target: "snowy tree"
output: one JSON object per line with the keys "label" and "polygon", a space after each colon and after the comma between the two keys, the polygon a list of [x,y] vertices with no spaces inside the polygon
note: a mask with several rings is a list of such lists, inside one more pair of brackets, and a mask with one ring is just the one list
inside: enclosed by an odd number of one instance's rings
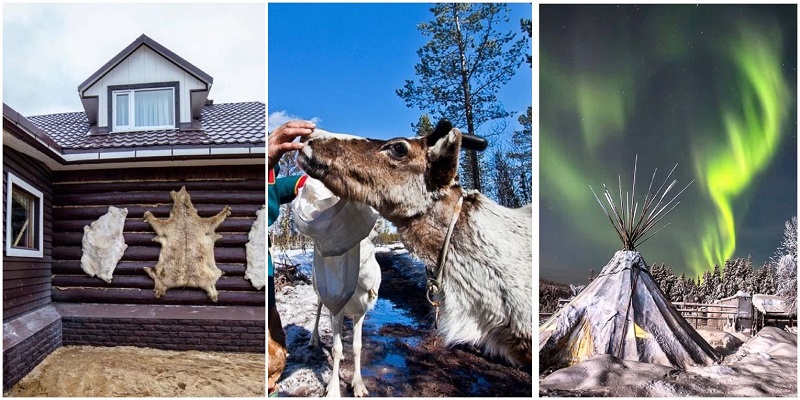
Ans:
{"label": "snowy tree", "polygon": [[797,281],[797,219],[796,216],[785,223],[784,237],[773,259],[773,263],[775,268],[776,294],[787,299],[791,310],[796,313]]}
{"label": "snowy tree", "polygon": [[792,313],[796,313],[797,309],[796,299],[797,297],[797,266],[791,254],[786,254],[778,262],[776,270],[776,275],[778,283],[777,294],[787,300],[789,308]]}
{"label": "snowy tree", "polygon": [[701,287],[701,300],[705,303],[711,303],[723,297],[724,290],[722,278],[719,265],[715,265],[712,272],[704,271]]}
{"label": "snowy tree", "polygon": [[781,258],[785,255],[790,255],[796,265],[798,261],[797,256],[797,217],[795,216],[785,223],[784,237],[778,249],[773,257],[774,264],[778,264]]}
{"label": "snowy tree", "polygon": [[668,294],[669,301],[674,302],[686,302],[685,298],[688,293],[688,287],[687,280],[684,273],[678,278]]}
{"label": "snowy tree", "polygon": [[764,280],[762,281],[762,285],[763,294],[767,294],[771,295],[775,294],[776,289],[776,285],[775,268],[768,263],[762,268],[765,268],[764,276]]}
{"label": "snowy tree", "polygon": [[675,290],[675,286],[679,285],[679,279],[673,272],[671,268],[662,263],[661,265],[656,264],[650,265],[650,273],[654,281],[659,287],[666,297],[671,301],[677,301],[671,297],[671,293]]}
{"label": "snowy tree", "polygon": [[723,297],[729,297],[735,295],[738,291],[752,292],[752,278],[753,274],[752,265],[752,259],[749,255],[747,259],[738,258],[733,260],[726,261],[722,283],[723,289],[720,295]]}
{"label": "snowy tree", "polygon": [[686,292],[683,301],[686,302],[700,302],[699,293],[699,289],[697,284],[693,279],[689,278],[685,278],[685,286]]}

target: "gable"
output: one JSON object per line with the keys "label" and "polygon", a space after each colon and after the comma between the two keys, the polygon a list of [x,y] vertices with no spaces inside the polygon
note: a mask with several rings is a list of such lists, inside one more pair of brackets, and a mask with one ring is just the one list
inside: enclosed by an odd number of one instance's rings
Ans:
{"label": "gable", "polygon": [[82,94],[82,98],[96,98],[97,112],[97,126],[107,127],[109,123],[108,118],[108,108],[109,104],[108,91],[108,86],[143,85],[161,83],[172,83],[177,82],[178,103],[180,108],[180,123],[191,123],[191,91],[207,91],[207,85],[198,79],[186,70],[180,67],[146,45],[140,45],[137,49],[90,86],[85,89]]}

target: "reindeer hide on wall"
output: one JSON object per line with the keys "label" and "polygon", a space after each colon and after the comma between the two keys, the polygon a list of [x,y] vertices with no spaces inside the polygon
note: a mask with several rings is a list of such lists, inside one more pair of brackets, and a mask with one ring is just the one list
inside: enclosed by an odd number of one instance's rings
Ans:
{"label": "reindeer hide on wall", "polygon": [[265,258],[266,250],[265,246],[266,242],[265,216],[265,207],[256,212],[257,217],[248,235],[248,242],[246,245],[247,267],[245,273],[244,278],[250,280],[252,286],[259,290],[265,286],[265,276],[266,262]]}
{"label": "reindeer hide on wall", "polygon": [[183,186],[179,192],[171,191],[170,195],[174,203],[168,219],[157,219],[148,210],[144,215],[144,220],[152,226],[157,236],[152,240],[161,244],[161,250],[158,261],[154,268],[144,267],[145,272],[155,281],[155,297],[160,298],[169,289],[179,287],[193,287],[203,289],[214,303],[218,300],[218,295],[215,285],[223,272],[215,265],[214,252],[214,242],[222,237],[214,231],[230,214],[230,208],[226,205],[223,210],[213,217],[203,218],[199,216],[186,190]]}
{"label": "reindeer hide on wall", "polygon": [[128,211],[124,208],[120,209],[110,205],[108,212],[88,226],[84,226],[84,233],[82,241],[81,269],[92,277],[96,276],[109,284],[113,278],[113,272],[118,262],[122,257],[127,247],[123,235],[123,229]]}

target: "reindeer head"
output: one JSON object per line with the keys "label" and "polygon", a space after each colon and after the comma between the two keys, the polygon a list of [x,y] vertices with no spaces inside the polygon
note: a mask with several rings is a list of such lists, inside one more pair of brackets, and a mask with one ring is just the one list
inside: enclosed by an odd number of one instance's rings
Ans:
{"label": "reindeer head", "polygon": [[384,141],[334,134],[318,130],[310,137],[298,158],[298,163],[308,175],[320,180],[339,197],[371,205],[387,218],[407,218],[421,214],[430,208],[431,203],[443,197],[452,186],[456,185],[456,176],[462,137],[461,132],[446,121],[441,121],[430,135],[419,138],[396,138]]}

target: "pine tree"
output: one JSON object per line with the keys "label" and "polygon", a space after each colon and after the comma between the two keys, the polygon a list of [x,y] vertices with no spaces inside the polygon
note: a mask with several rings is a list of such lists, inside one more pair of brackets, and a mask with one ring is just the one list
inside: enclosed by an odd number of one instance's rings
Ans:
{"label": "pine tree", "polygon": [[493,169],[492,174],[495,182],[496,194],[496,200],[501,205],[512,208],[517,208],[521,206],[521,202],[514,189],[514,181],[511,176],[511,169],[506,160],[506,156],[498,150],[495,153],[493,163]]}
{"label": "pine tree", "polygon": [[532,202],[532,123],[532,108],[528,107],[527,112],[519,116],[518,121],[522,125],[522,129],[513,133],[512,140],[514,150],[508,153],[509,158],[514,161],[518,187],[518,192],[523,204],[528,204]]}
{"label": "pine tree", "polygon": [[[521,19],[520,23],[522,32],[528,35],[528,39],[532,38],[532,19]],[[526,54],[525,57],[528,64],[532,68],[532,54]]]}
{"label": "pine tree", "polygon": [[426,136],[434,131],[434,127],[432,123],[428,114],[423,114],[419,119],[417,124],[412,124],[412,128],[417,136],[421,137]]}
{"label": "pine tree", "polygon": [[[496,28],[497,24],[509,21],[509,7],[500,3],[437,3],[430,10],[435,18],[431,21],[418,24],[418,28],[423,35],[432,39],[416,52],[421,60],[414,68],[419,81],[406,80],[404,87],[395,92],[403,99],[408,107],[416,107],[438,116],[446,117],[456,126],[466,127],[467,133],[475,135],[479,127],[486,122],[511,116],[497,99],[498,90],[511,79],[524,60],[522,56],[527,38],[516,39],[516,32],[499,32]],[[478,152],[468,150],[461,180],[463,186],[479,190],[482,188]]]}
{"label": "pine tree", "polygon": [[791,311],[796,313],[797,283],[797,218],[795,216],[785,223],[784,237],[771,261],[774,273],[775,290],[776,294],[786,299]]}

